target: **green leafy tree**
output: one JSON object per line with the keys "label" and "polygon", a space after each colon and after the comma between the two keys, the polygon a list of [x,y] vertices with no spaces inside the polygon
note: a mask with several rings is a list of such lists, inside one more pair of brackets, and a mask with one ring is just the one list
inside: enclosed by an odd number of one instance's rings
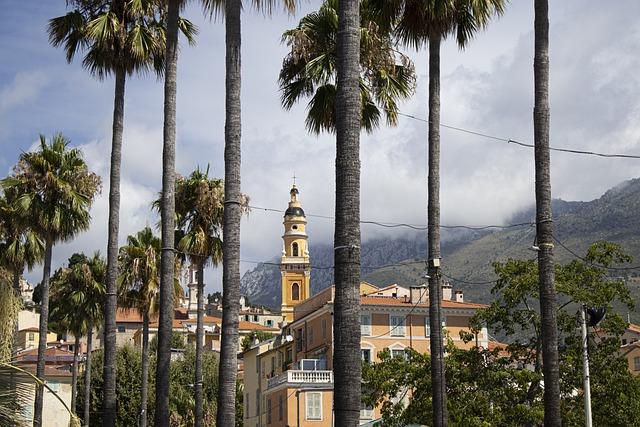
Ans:
{"label": "green leafy tree", "polygon": [[[97,251],[91,258],[83,254],[74,254],[69,260],[68,267],[57,271],[52,279],[50,320],[63,327],[74,335],[74,356],[72,372],[72,411],[76,412],[78,357],[81,336],[87,335],[87,349],[85,367],[85,394],[90,390],[93,341],[93,332],[94,326],[100,323],[103,317],[103,308],[106,298],[105,291],[106,265],[104,260]],[[85,403],[83,420],[88,425],[90,418],[90,407]],[[88,402],[87,395],[84,402]]]}
{"label": "green leafy tree", "polygon": [[265,331],[259,330],[254,330],[242,339],[241,345],[242,351],[248,350],[254,343],[257,339],[260,342],[273,338],[273,334]]}
{"label": "green leafy tree", "polygon": [[[283,40],[291,49],[284,60],[279,78],[282,106],[288,110],[303,97],[311,97],[307,107],[306,126],[310,133],[318,134],[323,131],[335,132],[336,120],[335,112],[336,90],[338,13],[338,0],[325,0],[319,10],[303,17],[297,27],[284,32]],[[397,101],[409,98],[413,93],[415,86],[415,71],[411,60],[397,50],[391,34],[378,26],[369,10],[367,1],[361,1],[360,6],[360,63],[361,125],[366,131],[371,132],[379,126],[381,118],[384,114],[388,125],[397,124]]]}
{"label": "green leafy tree", "polygon": [[[45,243],[42,290],[37,369],[37,378],[44,379],[46,340],[48,329],[49,301],[49,284],[51,268],[52,248],[57,243],[71,240],[77,233],[88,229],[90,222],[89,210],[100,188],[100,177],[89,171],[80,150],[69,147],[69,140],[60,134],[55,134],[49,144],[41,134],[39,146],[35,151],[22,153],[11,175],[0,182],[5,191],[16,191],[15,204],[20,215],[28,215],[30,225]],[[37,386],[34,408],[34,425],[42,425],[43,388]]]}
{"label": "green leafy tree", "polygon": [[[85,52],[82,65],[94,76],[101,80],[113,74],[115,78],[113,125],[111,154],[107,261],[108,269],[107,286],[109,298],[105,308],[106,388],[106,409],[105,425],[113,426],[115,420],[115,373],[116,291],[119,221],[121,159],[124,122],[124,102],[126,77],[138,73],[144,74],[152,70],[159,76],[163,73],[166,33],[162,1],[155,0],[71,0],[66,3],[73,9],[65,15],[51,19],[48,28],[50,42],[55,46],[63,46],[68,63],[81,51]],[[188,20],[180,20],[180,27],[189,38],[195,31],[194,27]]]}
{"label": "green leafy tree", "polygon": [[435,409],[433,422],[437,426],[446,426],[448,422],[443,352],[443,342],[441,330],[441,316],[440,229],[440,51],[441,42],[449,36],[454,36],[460,49],[465,47],[478,30],[486,26],[493,15],[503,13],[506,0],[370,0],[373,13],[383,29],[394,31],[401,43],[418,48],[428,44],[429,66],[429,89],[428,104],[429,108],[428,145],[428,259],[437,261],[430,261],[428,270],[429,282],[431,333],[430,340],[432,359],[432,379],[434,386]]}

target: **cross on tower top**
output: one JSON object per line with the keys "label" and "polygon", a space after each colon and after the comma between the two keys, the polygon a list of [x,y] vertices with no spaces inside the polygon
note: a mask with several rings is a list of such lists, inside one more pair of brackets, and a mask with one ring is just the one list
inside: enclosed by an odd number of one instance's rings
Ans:
{"label": "cross on tower top", "polygon": [[293,185],[297,184],[296,183],[296,178],[297,178],[295,174],[295,170],[293,173],[293,178],[292,176],[293,180]]}

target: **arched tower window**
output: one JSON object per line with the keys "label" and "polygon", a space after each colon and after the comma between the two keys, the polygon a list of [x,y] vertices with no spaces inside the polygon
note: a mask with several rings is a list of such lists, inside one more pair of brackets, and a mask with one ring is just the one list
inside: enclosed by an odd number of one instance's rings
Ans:
{"label": "arched tower window", "polygon": [[292,256],[299,256],[299,249],[297,241],[292,244]]}
{"label": "arched tower window", "polygon": [[300,288],[298,283],[293,283],[292,288],[292,300],[299,300],[300,298]]}

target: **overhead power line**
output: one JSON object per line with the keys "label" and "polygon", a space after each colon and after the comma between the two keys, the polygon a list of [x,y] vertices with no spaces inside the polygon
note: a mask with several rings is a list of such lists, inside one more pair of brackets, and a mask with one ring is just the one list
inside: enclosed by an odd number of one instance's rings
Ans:
{"label": "overhead power line", "polygon": [[[484,225],[480,226],[464,225],[439,225],[440,228],[449,229],[465,229],[475,231],[485,230],[494,228],[497,229],[505,229],[526,226],[532,226],[536,224],[532,222],[524,222],[520,223],[503,225]],[[408,228],[419,231],[428,230],[429,225],[424,225],[404,223],[396,223],[383,221],[359,220],[361,224],[373,225],[388,228]],[[248,207],[254,210],[284,214],[285,210],[251,205]],[[335,219],[333,216],[313,214],[306,214],[305,216],[332,220]]]}
{"label": "overhead power line", "polygon": [[[457,131],[489,139],[500,142],[508,143],[527,148],[535,148],[535,145],[515,140],[515,139],[501,137],[450,125],[440,123],[440,127]],[[588,155],[606,158],[615,158],[640,159],[640,155],[609,153],[603,153],[592,151],[578,150],[566,148],[554,147],[549,147],[550,151],[555,151],[575,154]],[[426,123],[429,123],[429,120],[412,115],[400,112],[395,112],[399,115],[402,116]]]}

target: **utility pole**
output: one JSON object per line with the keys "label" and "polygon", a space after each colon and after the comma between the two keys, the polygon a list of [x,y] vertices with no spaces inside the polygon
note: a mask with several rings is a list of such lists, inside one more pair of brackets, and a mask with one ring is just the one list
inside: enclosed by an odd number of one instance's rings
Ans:
{"label": "utility pole", "polygon": [[585,417],[585,427],[592,427],[591,401],[590,392],[589,358],[588,355],[588,341],[586,312],[587,310],[586,306],[582,306],[581,311],[582,346],[583,352],[583,368],[584,384],[583,389],[584,395]]}

